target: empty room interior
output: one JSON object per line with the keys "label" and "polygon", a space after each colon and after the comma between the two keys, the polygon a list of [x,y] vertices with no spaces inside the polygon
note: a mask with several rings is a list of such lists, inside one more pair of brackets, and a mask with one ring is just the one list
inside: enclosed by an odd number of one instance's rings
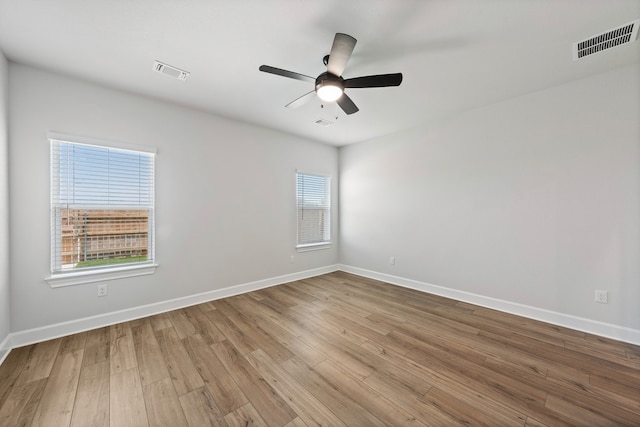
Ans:
{"label": "empty room interior", "polygon": [[640,426],[640,0],[477,0],[230,1],[0,0],[0,426],[451,426]]}

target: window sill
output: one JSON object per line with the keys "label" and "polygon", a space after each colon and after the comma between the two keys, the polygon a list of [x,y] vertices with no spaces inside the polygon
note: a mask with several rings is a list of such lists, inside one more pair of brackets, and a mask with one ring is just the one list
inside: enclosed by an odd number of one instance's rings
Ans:
{"label": "window sill", "polygon": [[323,242],[319,243],[315,243],[302,245],[298,245],[296,248],[297,253],[298,252],[304,252],[318,250],[327,249],[331,248],[332,244],[331,242]]}
{"label": "window sill", "polygon": [[57,273],[45,278],[51,287],[54,288],[77,285],[96,282],[153,274],[156,270],[157,264],[141,264],[128,266],[116,267],[105,269],[82,271],[77,271],[66,273]]}

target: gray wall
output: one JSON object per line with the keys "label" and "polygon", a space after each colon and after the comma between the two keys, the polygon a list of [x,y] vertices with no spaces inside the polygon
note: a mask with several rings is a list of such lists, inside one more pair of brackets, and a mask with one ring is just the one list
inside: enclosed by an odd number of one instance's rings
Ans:
{"label": "gray wall", "polygon": [[[0,95],[0,341],[11,331],[16,332],[335,264],[338,260],[337,243],[329,250],[295,253],[295,169],[332,173],[335,196],[340,181],[340,262],[345,265],[639,330],[640,180],[640,65],[632,66],[468,112],[445,123],[346,147],[340,150],[340,180],[338,176],[338,150],[325,145],[16,64],[9,64],[9,122],[7,126],[6,89]],[[96,283],[53,289],[43,280],[49,273],[49,130],[157,147],[157,258],[160,265],[155,275],[110,281],[108,298],[96,298]],[[610,304],[593,303],[593,289],[609,290]],[[8,281],[7,222],[11,230],[11,269]],[[7,82],[7,61],[0,61],[0,82]],[[337,211],[333,208],[333,238],[338,230]],[[397,265],[389,266],[389,256],[395,256]]]}
{"label": "gray wall", "polygon": [[[337,264],[337,244],[329,249],[300,253],[296,252],[295,169],[330,173],[334,178],[333,194],[337,194],[338,152],[336,148],[258,127],[103,87],[24,66],[11,63],[9,67],[10,147],[10,204],[12,237],[11,248],[11,331],[18,331],[115,311]],[[49,144],[45,135],[50,131],[156,147],[156,256],[159,266],[154,275],[110,281],[108,297],[96,298],[96,283],[53,289],[43,280],[49,273]],[[333,237],[337,237],[337,208],[334,209]],[[290,255],[295,255],[295,263],[290,263]]]}
{"label": "gray wall", "polygon": [[[0,343],[6,338],[11,330],[10,325],[10,302],[9,267],[9,216],[8,169],[9,165],[8,156],[8,92],[7,88],[8,82],[8,62],[0,50]],[[0,361],[3,356],[2,346],[0,345]]]}
{"label": "gray wall", "polygon": [[[340,149],[341,264],[523,305],[640,330],[640,261],[640,66],[635,65],[468,112],[436,127],[421,128]],[[594,289],[609,290],[609,305],[594,303]],[[390,265],[389,257],[396,257],[396,265]]]}

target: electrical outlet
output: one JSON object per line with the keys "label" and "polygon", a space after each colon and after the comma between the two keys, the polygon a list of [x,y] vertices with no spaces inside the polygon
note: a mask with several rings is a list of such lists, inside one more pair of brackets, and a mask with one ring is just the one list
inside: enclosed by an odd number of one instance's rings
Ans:
{"label": "electrical outlet", "polygon": [[99,297],[106,296],[108,293],[107,285],[106,284],[102,284],[97,286],[97,296]]}
{"label": "electrical outlet", "polygon": [[396,260],[395,257],[391,256],[389,260],[390,265],[394,265],[396,264]]}
{"label": "electrical outlet", "polygon": [[608,303],[608,292],[604,290],[595,290],[595,302],[600,303],[604,303],[604,304]]}
{"label": "electrical outlet", "polygon": [[294,263],[295,261],[295,257],[294,255],[290,255],[290,263]]}

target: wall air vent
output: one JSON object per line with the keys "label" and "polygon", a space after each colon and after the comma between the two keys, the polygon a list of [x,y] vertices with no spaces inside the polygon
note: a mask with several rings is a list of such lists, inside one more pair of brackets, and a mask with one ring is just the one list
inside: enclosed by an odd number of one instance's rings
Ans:
{"label": "wall air vent", "polygon": [[315,123],[323,127],[327,127],[333,125],[334,123],[330,121],[322,119],[319,119],[314,122]]}
{"label": "wall air vent", "polygon": [[590,55],[635,41],[637,37],[640,24],[640,19],[612,29],[594,36],[582,41],[573,43],[573,60],[577,60],[586,56]]}
{"label": "wall air vent", "polygon": [[172,66],[155,60],[153,67],[154,71],[158,72],[167,76],[180,80],[184,81],[189,77],[190,73],[188,72]]}

